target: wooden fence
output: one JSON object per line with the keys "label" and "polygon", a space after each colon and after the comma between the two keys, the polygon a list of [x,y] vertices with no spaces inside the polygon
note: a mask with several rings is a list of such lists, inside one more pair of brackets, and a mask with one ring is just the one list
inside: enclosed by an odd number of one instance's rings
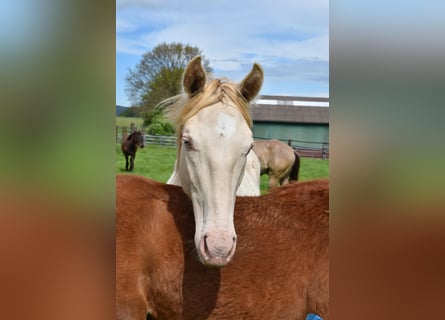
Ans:
{"label": "wooden fence", "polygon": [[[120,126],[116,126],[116,143],[121,143],[122,137],[129,134],[137,129],[134,123],[131,123],[130,128],[129,128],[125,126],[118,127]],[[143,131],[144,131],[144,129],[140,129]]]}
{"label": "wooden fence", "polygon": [[[329,159],[329,143],[327,142],[300,141],[300,140],[287,140],[288,145],[292,147],[295,151],[296,150],[300,157],[315,158],[325,159]],[[319,145],[319,147],[313,147],[313,145]],[[306,146],[310,144],[312,146]]]}
{"label": "wooden fence", "polygon": [[329,159],[329,149],[327,148],[316,149],[314,148],[294,147],[292,148],[297,151],[298,155],[301,157],[312,158]]}
{"label": "wooden fence", "polygon": [[[280,140],[286,143],[298,152],[301,157],[313,158],[328,159],[329,157],[329,142],[314,142],[308,141],[294,140],[288,139],[290,140]],[[144,134],[144,143],[147,145],[156,145],[169,148],[176,148],[176,136],[164,136]],[[116,142],[120,144],[123,134],[128,134],[134,130],[134,127],[130,128],[124,127],[116,127]],[[255,139],[264,140],[264,138],[259,137],[255,137]],[[314,147],[314,145],[319,145],[319,147]]]}
{"label": "wooden fence", "polygon": [[160,145],[158,146],[167,147],[176,148],[176,136],[164,136],[154,135],[150,135],[146,134],[148,135],[144,135],[144,140],[145,144]]}
{"label": "wooden fence", "polygon": [[[287,140],[277,139],[286,143],[290,146],[295,150],[296,150],[300,157],[312,158],[329,159],[329,142],[317,142],[309,141],[293,140],[289,139]],[[260,140],[267,140],[264,138],[258,137],[254,137],[255,139]]]}
{"label": "wooden fence", "polygon": [[[176,148],[176,136],[166,136],[154,135],[144,134],[144,143],[147,145],[151,144],[166,147]],[[116,126],[116,143],[121,143],[122,138],[125,134],[129,134],[135,130],[136,130],[136,128],[133,123],[133,125],[129,128],[123,125],[122,127]],[[144,132],[144,129],[138,129],[143,132]]]}

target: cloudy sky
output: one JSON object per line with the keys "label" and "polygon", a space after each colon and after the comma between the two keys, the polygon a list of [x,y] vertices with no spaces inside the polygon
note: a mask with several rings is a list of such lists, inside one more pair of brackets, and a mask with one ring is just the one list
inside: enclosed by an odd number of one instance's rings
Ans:
{"label": "cloudy sky", "polygon": [[314,96],[329,97],[329,0],[289,0],[285,1],[255,0],[231,1],[213,0],[116,0],[116,103],[125,106],[130,105],[124,91],[125,85],[125,77],[129,68],[133,68],[140,60],[143,53],[151,50],[161,42],[179,42],[198,47],[208,59],[216,77],[227,77],[234,81],[240,81],[251,68],[253,62],[261,63],[265,73],[265,80],[260,94]]}

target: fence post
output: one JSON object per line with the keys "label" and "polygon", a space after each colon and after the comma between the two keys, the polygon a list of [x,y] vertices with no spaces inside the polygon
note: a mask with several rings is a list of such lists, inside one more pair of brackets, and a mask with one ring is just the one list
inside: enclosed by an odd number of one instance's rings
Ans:
{"label": "fence post", "polygon": [[146,144],[145,128],[146,127],[141,127],[141,131],[140,129],[142,135],[144,144]]}
{"label": "fence post", "polygon": [[119,142],[118,137],[118,128],[120,127],[116,126],[116,143],[118,143]]}
{"label": "fence post", "polygon": [[135,130],[135,125],[136,124],[132,123],[130,125],[130,133],[133,133]]}
{"label": "fence post", "polygon": [[327,155],[326,150],[326,145],[324,142],[322,145],[322,159],[326,159]]}

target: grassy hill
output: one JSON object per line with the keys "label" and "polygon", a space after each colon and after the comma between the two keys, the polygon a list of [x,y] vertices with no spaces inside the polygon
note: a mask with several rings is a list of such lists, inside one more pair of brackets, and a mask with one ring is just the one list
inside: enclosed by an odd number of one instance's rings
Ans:
{"label": "grassy hill", "polygon": [[123,106],[117,105],[116,106],[116,116],[119,116],[123,111],[127,109],[128,108]]}

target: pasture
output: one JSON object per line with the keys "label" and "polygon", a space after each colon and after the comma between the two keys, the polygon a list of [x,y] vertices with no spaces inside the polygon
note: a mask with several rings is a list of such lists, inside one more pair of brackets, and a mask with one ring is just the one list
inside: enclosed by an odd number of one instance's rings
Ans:
{"label": "pasture", "polygon": [[143,118],[137,117],[118,117],[120,116],[116,117],[116,126],[121,127],[126,126],[124,127],[130,128],[131,123],[134,123],[137,128],[141,128],[143,124]]}
{"label": "pasture", "polygon": [[[153,145],[146,145],[144,149],[139,149],[136,154],[135,164],[133,174],[139,175],[161,182],[166,182],[173,171],[176,155],[176,148],[169,148]],[[329,160],[306,158],[301,158],[299,181],[311,180],[318,178],[329,178]],[[125,160],[120,148],[120,144],[116,144],[116,173],[125,173]],[[268,175],[263,175],[261,178],[261,183],[260,187],[262,195],[263,194],[267,193],[268,179]]]}

